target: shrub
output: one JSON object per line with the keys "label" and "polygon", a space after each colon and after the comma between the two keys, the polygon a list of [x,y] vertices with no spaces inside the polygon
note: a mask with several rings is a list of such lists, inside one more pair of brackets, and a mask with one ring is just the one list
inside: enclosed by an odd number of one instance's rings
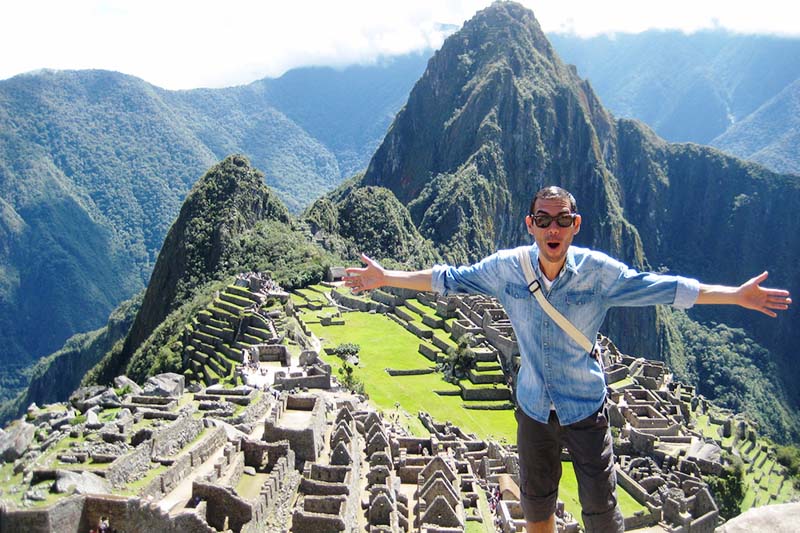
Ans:
{"label": "shrub", "polygon": [[365,395],[365,388],[362,380],[354,374],[354,367],[346,361],[344,361],[342,366],[338,372],[341,377],[342,386],[354,394],[358,394]]}
{"label": "shrub", "polygon": [[343,360],[347,360],[348,358],[357,356],[360,350],[360,345],[353,343],[342,343],[337,346],[333,349],[333,353]]}

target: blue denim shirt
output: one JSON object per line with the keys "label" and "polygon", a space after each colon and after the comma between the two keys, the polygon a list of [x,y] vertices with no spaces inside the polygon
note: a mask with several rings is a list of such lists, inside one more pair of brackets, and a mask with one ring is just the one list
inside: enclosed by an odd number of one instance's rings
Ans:
{"label": "blue denim shirt", "polygon": [[[433,266],[432,289],[442,294],[476,293],[495,297],[502,303],[515,331],[521,356],[521,365],[517,379],[517,403],[529,417],[547,424],[552,402],[561,425],[566,425],[582,420],[598,410],[605,400],[605,385],[603,371],[598,361],[589,355],[546,314],[530,293],[515,250],[502,250],[471,266],[456,267],[441,265]],[[657,304],[670,304],[679,308],[689,308],[694,304],[699,293],[699,281],[689,278],[651,273],[641,273],[600,252],[574,246],[569,247],[565,267],[545,294],[550,302],[589,339],[594,340],[608,310],[617,306],[645,306]],[[536,275],[540,280],[544,277],[539,268],[538,249],[535,243],[529,250]]]}

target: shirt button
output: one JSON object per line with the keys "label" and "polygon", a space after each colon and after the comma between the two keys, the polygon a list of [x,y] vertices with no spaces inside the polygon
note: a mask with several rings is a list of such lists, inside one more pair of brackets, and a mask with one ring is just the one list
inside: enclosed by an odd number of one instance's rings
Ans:
{"label": "shirt button", "polygon": [[544,347],[549,347],[549,345],[546,341],[544,344]]}

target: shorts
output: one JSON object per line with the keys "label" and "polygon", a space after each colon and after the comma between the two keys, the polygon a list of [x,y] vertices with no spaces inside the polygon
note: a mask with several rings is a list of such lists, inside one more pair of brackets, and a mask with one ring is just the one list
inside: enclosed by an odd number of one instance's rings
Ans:
{"label": "shorts", "polygon": [[555,412],[551,411],[548,423],[543,424],[529,417],[519,408],[516,412],[518,427],[517,438],[519,458],[521,503],[526,521],[537,522],[547,520],[556,510],[559,483],[561,476],[561,452],[563,445],[569,450],[578,483],[584,526],[588,532],[595,531],[609,532],[624,531],[623,519],[616,499],[616,479],[612,440],[605,409],[601,409],[579,422],[561,427]]}

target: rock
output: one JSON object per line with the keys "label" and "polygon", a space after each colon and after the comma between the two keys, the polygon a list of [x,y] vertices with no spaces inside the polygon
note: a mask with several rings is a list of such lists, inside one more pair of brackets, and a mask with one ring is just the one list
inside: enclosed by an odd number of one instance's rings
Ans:
{"label": "rock", "polygon": [[97,426],[100,422],[96,410],[92,409],[87,412],[86,417],[87,415],[86,423],[88,427]]}
{"label": "rock", "polygon": [[52,491],[60,494],[68,492],[74,487],[75,494],[87,494],[91,493],[98,494],[107,494],[112,492],[111,485],[103,478],[90,472],[78,473],[59,469],[56,473],[56,480],[53,484]]}
{"label": "rock", "polygon": [[237,440],[241,438],[248,438],[248,435],[232,426],[232,425],[224,421],[212,418],[208,418],[204,420],[207,421],[209,426],[217,427],[221,427],[226,431],[227,440],[232,441]]}
{"label": "rock", "polygon": [[163,373],[149,378],[145,384],[143,394],[148,396],[179,397],[184,393],[185,376],[174,373]]}
{"label": "rock", "polygon": [[37,489],[32,489],[27,491],[24,495],[24,499],[35,501],[44,501],[46,498],[45,494],[41,490]]}
{"label": "rock", "polygon": [[114,389],[109,388],[100,395],[100,405],[110,408],[117,407],[121,406],[121,402],[119,397]]}
{"label": "rock", "polygon": [[120,389],[128,388],[130,392],[137,395],[142,393],[143,391],[142,387],[132,380],[125,375],[121,375],[114,378],[114,384],[115,388]]}
{"label": "rock", "polygon": [[772,505],[749,509],[744,513],[730,520],[716,531],[723,533],[747,533],[757,531],[761,531],[773,533],[789,533],[797,531],[797,521],[800,514],[800,502]]}
{"label": "rock", "polygon": [[35,434],[36,428],[35,426],[24,421],[20,420],[19,422],[7,428],[6,432],[0,435],[0,455],[5,462],[13,462],[23,455],[30,445]]}
{"label": "rock", "polygon": [[243,473],[247,475],[254,476],[256,473],[255,468],[251,466],[245,466],[243,469]]}
{"label": "rock", "polygon": [[70,396],[69,400],[72,405],[82,413],[95,405],[99,405],[100,401],[99,397],[108,387],[96,385],[95,386],[83,387],[77,390]]}

